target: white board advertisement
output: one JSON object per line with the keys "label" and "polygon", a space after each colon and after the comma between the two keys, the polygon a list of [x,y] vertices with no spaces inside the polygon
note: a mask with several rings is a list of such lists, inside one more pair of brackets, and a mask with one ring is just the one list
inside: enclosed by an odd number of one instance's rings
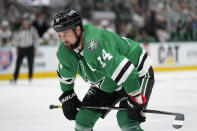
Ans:
{"label": "white board advertisement", "polygon": [[175,66],[188,66],[197,65],[197,43],[188,43],[184,44],[180,43],[163,43],[161,44],[151,44],[148,49],[149,54],[153,61],[153,66],[157,66],[155,67],[162,66],[168,67]]}
{"label": "white board advertisement", "polygon": [[[189,43],[160,43],[144,44],[142,45],[145,49],[151,58],[153,62],[153,67],[173,67],[195,66],[195,70],[197,66],[197,43],[187,42]],[[38,47],[35,54],[34,65],[34,72],[56,72],[57,68],[58,61],[56,57],[57,47],[53,46],[41,46],[39,47]],[[9,74],[13,73],[15,68],[16,60],[17,57],[15,48],[3,47],[5,48],[0,48],[0,75]],[[27,59],[25,58],[22,63],[20,70],[21,73],[27,73],[28,71],[28,66]]]}
{"label": "white board advertisement", "polygon": [[[36,49],[34,61],[34,72],[55,72],[57,68],[57,65],[58,61],[56,57],[56,55],[57,47],[51,46],[48,47],[42,46]],[[0,51],[0,74],[2,74],[13,73],[15,68],[17,56],[16,53],[16,49],[14,48],[1,48]],[[25,57],[22,62],[20,69],[20,72],[25,73],[23,72],[28,72],[28,65],[27,58]]]}

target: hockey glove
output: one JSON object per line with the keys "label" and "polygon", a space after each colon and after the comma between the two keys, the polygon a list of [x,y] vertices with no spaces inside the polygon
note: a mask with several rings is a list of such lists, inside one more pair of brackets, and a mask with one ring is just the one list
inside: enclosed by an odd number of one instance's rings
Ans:
{"label": "hockey glove", "polygon": [[80,107],[81,103],[81,102],[78,98],[75,92],[74,93],[74,89],[70,89],[72,90],[66,91],[59,97],[59,99],[62,104],[62,109],[64,114],[67,119],[71,120],[75,120],[76,115],[78,111],[77,108]]}
{"label": "hockey glove", "polygon": [[146,100],[145,96],[141,93],[137,95],[132,97],[133,96],[128,95],[128,100],[127,100],[129,111],[128,110],[128,115],[130,119],[135,120],[139,122],[144,122],[146,118],[145,115],[144,111],[143,113],[143,108],[146,102]]}

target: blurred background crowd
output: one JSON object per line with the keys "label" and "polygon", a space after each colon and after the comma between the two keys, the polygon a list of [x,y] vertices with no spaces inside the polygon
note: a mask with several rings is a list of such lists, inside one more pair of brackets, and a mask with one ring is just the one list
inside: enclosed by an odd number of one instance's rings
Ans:
{"label": "blurred background crowd", "polygon": [[22,22],[24,19],[29,21],[30,25],[31,25],[37,30],[39,37],[39,45],[58,45],[59,38],[52,28],[53,22],[54,17],[56,12],[68,8],[74,8],[80,11],[83,19],[83,23],[87,23],[96,25],[96,26],[104,28],[117,33],[122,36],[131,38],[137,41],[142,43],[167,42],[176,42],[197,41],[197,0],[0,0],[0,46],[14,46],[17,35],[16,35],[22,26]]}

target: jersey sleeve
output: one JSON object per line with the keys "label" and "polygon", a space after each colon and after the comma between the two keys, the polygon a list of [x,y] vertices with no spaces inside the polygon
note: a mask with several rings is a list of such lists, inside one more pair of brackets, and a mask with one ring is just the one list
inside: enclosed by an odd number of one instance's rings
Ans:
{"label": "jersey sleeve", "polygon": [[[139,90],[140,86],[138,79],[139,74],[138,74],[137,70],[134,66],[132,62],[122,53],[121,53],[119,48],[130,48],[129,44],[123,39],[116,34],[111,32],[105,31],[104,30],[102,34],[102,38],[101,42],[103,43],[101,47],[99,47],[98,55],[97,60],[99,61],[100,67],[103,73],[109,77],[119,86],[123,86],[123,87],[127,93],[135,92],[135,91]],[[120,44],[124,46],[121,47],[116,45]]]}
{"label": "jersey sleeve", "polygon": [[76,77],[78,65],[78,63],[75,57],[69,52],[68,52],[63,44],[63,43],[60,42],[60,45],[58,49],[57,56],[57,57],[59,61],[57,72],[57,76],[59,80],[61,88],[63,92],[69,90],[70,90],[74,88],[74,84]]}
{"label": "jersey sleeve", "polygon": [[58,67],[57,74],[60,84],[62,91],[65,91],[70,90],[74,87],[74,83],[76,78],[76,74],[69,71],[69,69],[65,67],[60,63],[59,62]]}

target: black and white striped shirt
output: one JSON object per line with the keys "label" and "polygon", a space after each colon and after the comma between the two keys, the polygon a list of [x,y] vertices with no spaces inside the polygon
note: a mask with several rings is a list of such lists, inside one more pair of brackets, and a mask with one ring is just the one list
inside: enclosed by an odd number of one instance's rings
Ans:
{"label": "black and white striped shirt", "polygon": [[15,45],[18,47],[24,48],[33,46],[36,47],[38,43],[39,37],[37,30],[32,26],[28,29],[21,28],[15,35]]}

